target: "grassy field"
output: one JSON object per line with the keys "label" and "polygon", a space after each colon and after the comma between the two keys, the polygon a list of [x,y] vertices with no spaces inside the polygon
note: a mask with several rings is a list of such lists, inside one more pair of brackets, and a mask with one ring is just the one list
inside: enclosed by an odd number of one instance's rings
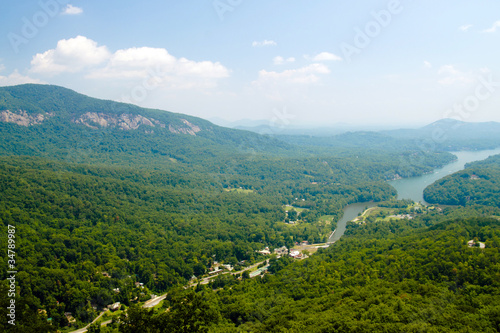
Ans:
{"label": "grassy field", "polygon": [[319,216],[318,222],[322,222],[326,224],[327,225],[331,224],[333,219],[336,217],[332,215],[324,215],[320,217]]}
{"label": "grassy field", "polygon": [[303,212],[304,211],[309,209],[296,207],[289,205],[285,205],[284,208],[287,211],[291,210],[292,209],[293,209],[299,213]]}
{"label": "grassy field", "polygon": [[228,188],[224,189],[225,191],[230,192],[235,192],[248,194],[249,193],[253,193],[254,191],[255,190],[245,189],[237,188],[233,188],[231,189]]}
{"label": "grassy field", "polygon": [[311,245],[297,245],[292,248],[292,250],[296,250],[301,252],[302,254],[305,251],[311,255],[318,251],[318,246],[323,246],[327,244],[313,244]]}
{"label": "grassy field", "polygon": [[403,209],[397,208],[375,207],[370,208],[366,210],[352,222],[361,223],[365,222],[384,221],[389,221],[392,219],[400,219],[405,218],[397,215],[406,215],[408,214],[415,215],[414,208],[421,209],[427,209],[419,204],[414,204]]}

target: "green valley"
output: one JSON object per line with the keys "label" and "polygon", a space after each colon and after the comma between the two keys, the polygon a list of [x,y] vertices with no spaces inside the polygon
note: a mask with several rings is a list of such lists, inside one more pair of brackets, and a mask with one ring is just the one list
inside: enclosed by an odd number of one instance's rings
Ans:
{"label": "green valley", "polygon": [[[92,98],[58,86],[28,84],[0,88],[0,221],[6,236],[1,238],[2,250],[15,243],[15,252],[0,251],[1,313],[6,318],[10,300],[15,299],[18,325],[13,329],[2,321],[1,329],[16,332],[67,332],[90,324],[104,309],[113,308],[113,321],[105,328],[93,323],[88,332],[401,332],[493,332],[499,327],[498,270],[499,231],[497,193],[498,156],[469,165],[467,169],[444,179],[426,189],[426,201],[468,207],[427,207],[408,201],[396,201],[397,192],[387,181],[425,174],[456,159],[445,149],[423,149],[415,138],[429,133],[420,130],[405,138],[400,132],[349,132],[330,137],[270,136],[218,126],[197,117]],[[327,242],[348,204],[376,202],[378,206],[347,225],[346,235],[328,247]],[[141,309],[143,303],[162,293],[167,298],[153,309]],[[15,297],[8,298],[11,274],[15,274]],[[321,244],[308,253],[299,253],[294,246],[311,246]],[[468,248],[470,239],[486,244],[484,249]],[[497,142],[493,140],[473,146],[478,149]]]}

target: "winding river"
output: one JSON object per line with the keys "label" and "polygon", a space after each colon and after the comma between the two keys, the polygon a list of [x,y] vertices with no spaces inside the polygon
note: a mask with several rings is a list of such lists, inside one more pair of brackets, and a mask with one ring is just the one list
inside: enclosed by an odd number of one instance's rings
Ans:
{"label": "winding river", "polygon": [[[466,151],[452,152],[458,159],[442,168],[437,169],[432,173],[416,177],[395,180],[388,183],[398,191],[397,199],[410,199],[416,202],[426,203],[423,197],[423,192],[425,188],[437,180],[442,178],[448,175],[464,169],[465,164],[475,161],[483,160],[493,155],[500,154],[500,148],[492,150],[470,151]],[[357,203],[349,205],[345,207],[343,217],[337,223],[337,227],[334,233],[328,238],[328,243],[335,242],[341,238],[345,231],[347,222],[351,221],[367,208],[373,207],[377,203]]]}

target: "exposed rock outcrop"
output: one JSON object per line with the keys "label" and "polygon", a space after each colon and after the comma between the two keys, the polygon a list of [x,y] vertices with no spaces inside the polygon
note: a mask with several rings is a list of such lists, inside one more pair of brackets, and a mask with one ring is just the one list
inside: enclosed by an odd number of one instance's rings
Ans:
{"label": "exposed rock outcrop", "polygon": [[[115,127],[124,130],[136,130],[142,125],[154,128],[167,128],[166,124],[154,118],[148,118],[141,115],[136,115],[124,113],[119,115],[99,112],[87,112],[71,121],[74,123],[81,124],[93,129]],[[54,116],[54,113],[46,113],[30,114],[25,111],[12,112],[8,110],[0,111],[0,121],[4,122],[13,123],[26,127],[41,124],[50,117]],[[172,133],[181,134],[195,135],[202,130],[199,126],[195,125],[184,119],[180,119],[184,125],[168,124],[168,130]],[[152,131],[147,132],[152,133]]]}
{"label": "exposed rock outcrop", "polygon": [[[98,128],[117,127],[123,130],[136,130],[142,125],[154,127],[166,128],[166,124],[154,118],[147,118],[141,115],[124,114],[118,115],[93,112],[88,112],[73,120],[73,123],[82,124],[90,128],[96,129]],[[201,128],[182,118],[182,122],[187,126],[181,126],[170,124],[168,126],[169,131],[173,133],[195,135],[202,130]]]}
{"label": "exposed rock outcrop", "polygon": [[25,111],[19,110],[16,114],[8,110],[0,111],[0,121],[4,122],[13,123],[18,124],[16,125],[26,126],[26,127],[40,124],[44,121],[49,117],[53,116],[53,113],[40,114],[42,113],[36,114],[29,114]]}
{"label": "exposed rock outcrop", "polygon": [[127,130],[138,129],[142,125],[150,126],[151,127],[155,127],[155,124],[161,127],[165,127],[165,125],[157,120],[144,117],[140,115],[125,114],[125,113],[118,116],[104,113],[91,112],[87,112],[74,120],[74,123],[81,124],[91,128],[96,129],[99,127],[119,127],[120,129]]}
{"label": "exposed rock outcrop", "polygon": [[197,126],[182,118],[182,122],[188,126],[184,127],[169,125],[169,128],[170,132],[174,133],[179,134],[179,133],[193,135],[194,137],[197,133],[201,131],[200,127]]}

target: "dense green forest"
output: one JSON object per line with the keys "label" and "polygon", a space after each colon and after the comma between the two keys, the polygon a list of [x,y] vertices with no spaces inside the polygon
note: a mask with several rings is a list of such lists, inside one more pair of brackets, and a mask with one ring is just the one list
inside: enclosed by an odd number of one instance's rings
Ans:
{"label": "dense green forest", "polygon": [[456,173],[439,180],[425,189],[424,194],[425,200],[430,203],[437,203],[449,205],[472,205],[479,204],[500,207],[500,155],[494,155],[485,160],[467,164],[465,170]]}
{"label": "dense green forest", "polygon": [[[338,332],[358,331],[442,331],[491,330],[498,321],[497,281],[498,237],[497,209],[479,206],[431,211],[414,219],[349,226],[345,239],[299,263],[289,258],[264,257],[256,252],[264,248],[291,247],[297,242],[325,243],[347,204],[373,201],[403,209],[409,203],[391,201],[397,193],[386,180],[421,175],[454,160],[453,154],[437,149],[424,149],[414,137],[403,138],[391,133],[346,133],[332,138],[272,137],[220,127],[200,118],[109,101],[97,100],[60,87],[32,84],[0,88],[0,223],[3,229],[15,228],[18,325],[13,332],[55,331],[66,327],[73,316],[77,327],[89,322],[106,306],[119,301],[129,311],[103,331],[140,332],[254,331],[259,332],[298,331]],[[483,196],[470,196],[466,203],[498,206],[498,158],[469,166],[464,172],[477,176]],[[216,262],[241,267],[269,259],[267,275],[251,279],[248,274],[219,276],[209,284],[186,291],[183,286],[206,275]],[[8,302],[8,252],[1,251],[0,313],[6,318]],[[141,310],[139,303],[169,291],[162,309]],[[465,247],[463,240],[476,237],[488,246],[482,251]],[[472,322],[467,327],[464,319],[452,325],[446,318],[460,314]],[[476,274],[468,268],[480,266],[486,273]],[[9,239],[2,236],[0,246],[6,250]],[[0,330],[13,329],[2,321]],[[99,332],[98,325],[88,331]]]}
{"label": "dense green forest", "polygon": [[[500,328],[500,269],[498,265],[500,258],[500,211],[477,206],[473,209],[448,209],[426,214],[412,220],[372,223],[365,225],[350,224],[345,238],[307,260],[293,262],[285,257],[274,261],[269,270],[274,273],[260,278],[228,281],[222,289],[212,290],[207,287],[197,287],[197,295],[188,290],[181,302],[175,293],[166,305],[173,311],[183,312],[191,321],[175,325],[177,330],[165,330],[175,321],[162,309],[149,313],[145,310],[133,309],[133,316],[120,323],[119,332],[140,332],[134,326],[140,320],[150,327],[149,332],[180,332],[194,323],[210,332],[446,332],[497,332]],[[203,311],[196,312],[188,308],[197,296],[204,301]],[[486,243],[486,249],[472,248],[466,244],[471,238]],[[211,316],[201,317],[206,312]]]}
{"label": "dense green forest", "polygon": [[[90,320],[97,314],[93,307],[100,308],[117,301],[129,306],[131,299],[147,300],[152,292],[159,293],[180,284],[185,284],[191,277],[205,274],[214,261],[236,264],[241,261],[253,262],[258,254],[254,252],[266,246],[277,247],[285,245],[289,247],[296,241],[308,240],[312,242],[325,240],[332,229],[318,229],[315,216],[327,214],[339,216],[343,204],[365,198],[369,200],[384,200],[395,194],[385,183],[348,180],[345,185],[334,184],[317,189],[312,186],[309,177],[299,177],[277,188],[280,177],[266,187],[257,187],[247,192],[229,191],[220,184],[196,174],[180,177],[168,171],[136,171],[125,168],[68,164],[36,158],[4,157],[0,159],[0,219],[5,229],[9,225],[16,226],[18,280],[22,297],[33,300],[34,307],[46,309],[55,327],[68,324],[64,312],[70,312],[83,323]],[[308,213],[302,217],[304,223],[291,227],[285,224],[284,203],[293,203],[295,195],[305,199],[295,204],[309,205]],[[6,278],[7,266],[6,253],[2,253],[2,279]],[[135,282],[142,282],[147,289],[136,288]],[[117,288],[121,289],[118,294],[112,291]]]}

